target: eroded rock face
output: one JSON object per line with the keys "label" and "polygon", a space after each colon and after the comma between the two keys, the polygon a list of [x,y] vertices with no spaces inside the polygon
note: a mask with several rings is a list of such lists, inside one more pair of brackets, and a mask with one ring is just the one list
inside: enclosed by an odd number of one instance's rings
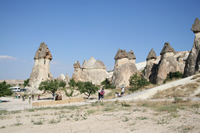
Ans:
{"label": "eroded rock face", "polygon": [[149,77],[151,74],[152,73],[152,69],[154,65],[156,62],[157,57],[155,52],[152,48],[151,51],[149,53],[147,58],[146,59],[146,66],[144,70],[144,78],[148,80],[149,82]]}
{"label": "eroded rock face", "polygon": [[103,62],[99,60],[95,60],[92,56],[88,61],[85,60],[81,68],[81,66],[79,67],[75,67],[76,66],[80,66],[76,64],[79,64],[77,63],[81,64],[78,61],[74,64],[74,72],[72,76],[72,78],[76,81],[84,81],[82,82],[90,81],[94,84],[100,85],[102,81],[104,81],[107,77],[108,73],[105,66]]}
{"label": "eroded rock face", "polygon": [[115,56],[115,66],[112,79],[112,84],[113,84],[117,87],[119,87],[123,85],[128,86],[129,86],[129,80],[130,76],[131,76],[135,73],[137,73],[137,69],[135,65],[135,59],[136,59],[134,54],[132,50],[131,51],[127,53],[126,50],[123,50],[119,49]]}
{"label": "eroded rock face", "polygon": [[52,60],[52,56],[50,51],[45,43],[44,42],[40,44],[40,46],[37,51],[34,58],[35,62],[34,66],[32,70],[32,72],[29,79],[29,84],[30,88],[37,90],[39,86],[39,84],[43,81],[47,80],[48,79],[53,79],[53,77],[50,71],[50,61]]}
{"label": "eroded rock face", "polygon": [[158,64],[153,64],[153,66],[151,72],[152,72],[149,77],[149,81],[153,82],[151,83],[162,84],[164,80],[167,76],[168,73],[170,72],[174,72],[178,71],[182,73],[183,73],[183,69],[180,64],[177,60],[174,55],[175,55],[175,51],[174,50],[169,43],[165,43],[165,44],[160,54],[161,55],[161,59]]}
{"label": "eroded rock face", "polygon": [[59,92],[57,93],[56,94],[55,100],[57,101],[58,100],[62,100],[62,93]]}
{"label": "eroded rock face", "polygon": [[187,58],[185,67],[184,72],[184,77],[187,77],[192,75],[199,71],[200,59],[200,21],[197,17],[195,20],[195,22],[192,26],[192,29],[191,30],[195,33],[195,37],[192,50],[190,52],[188,58]]}

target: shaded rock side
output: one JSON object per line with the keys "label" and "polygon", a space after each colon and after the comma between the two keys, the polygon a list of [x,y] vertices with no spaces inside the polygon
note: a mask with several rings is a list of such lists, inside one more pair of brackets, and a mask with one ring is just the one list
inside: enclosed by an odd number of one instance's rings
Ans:
{"label": "shaded rock side", "polygon": [[157,57],[155,52],[152,48],[148,55],[146,59],[146,66],[144,70],[144,78],[148,80],[149,82],[149,76],[151,75],[153,66],[156,62]]}
{"label": "shaded rock side", "polygon": [[36,53],[34,58],[35,62],[34,66],[32,70],[32,72],[29,79],[29,84],[30,88],[35,89],[37,89],[38,88],[40,83],[43,81],[47,80],[48,79],[53,79],[53,77],[50,71],[50,61],[52,60],[52,56],[46,44],[45,43],[41,43],[39,48]]}
{"label": "shaded rock side", "polygon": [[186,77],[190,76],[194,74],[195,74],[195,72],[199,71],[200,59],[200,20],[197,18],[196,17],[194,24],[192,26],[191,30],[195,33],[195,37],[192,49],[189,54],[188,58],[187,58],[185,67],[184,71],[184,75],[182,76]]}
{"label": "shaded rock side", "polygon": [[196,35],[192,50],[190,52],[188,57],[186,61],[185,69],[184,70],[184,75],[182,76],[186,77],[190,76],[194,74],[199,71],[200,60],[200,33],[195,33],[198,34],[199,34],[199,36],[197,39],[197,35]]}
{"label": "shaded rock side", "polygon": [[197,18],[196,17],[194,24],[192,26],[191,30],[195,33],[196,33],[200,32],[200,20]]}

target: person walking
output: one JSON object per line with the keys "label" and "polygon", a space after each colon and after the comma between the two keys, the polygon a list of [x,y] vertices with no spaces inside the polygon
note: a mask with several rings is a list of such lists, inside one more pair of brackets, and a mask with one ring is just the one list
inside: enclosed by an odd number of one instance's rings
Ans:
{"label": "person walking", "polygon": [[100,100],[103,100],[104,98],[104,96],[105,92],[103,87],[102,90],[100,92]]}

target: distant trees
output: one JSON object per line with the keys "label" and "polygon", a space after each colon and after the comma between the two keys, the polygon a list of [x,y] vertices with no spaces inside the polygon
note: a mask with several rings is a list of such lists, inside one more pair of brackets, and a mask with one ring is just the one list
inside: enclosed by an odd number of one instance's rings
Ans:
{"label": "distant trees", "polygon": [[0,97],[4,96],[8,96],[12,95],[12,90],[8,88],[12,87],[10,86],[12,85],[8,84],[4,81],[5,82],[1,82],[0,85]]}

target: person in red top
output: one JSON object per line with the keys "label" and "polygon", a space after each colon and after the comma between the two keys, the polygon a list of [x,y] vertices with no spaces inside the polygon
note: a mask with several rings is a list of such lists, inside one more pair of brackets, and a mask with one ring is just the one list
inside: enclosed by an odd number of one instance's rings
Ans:
{"label": "person in red top", "polygon": [[100,93],[100,100],[103,100],[105,92],[103,87]]}

